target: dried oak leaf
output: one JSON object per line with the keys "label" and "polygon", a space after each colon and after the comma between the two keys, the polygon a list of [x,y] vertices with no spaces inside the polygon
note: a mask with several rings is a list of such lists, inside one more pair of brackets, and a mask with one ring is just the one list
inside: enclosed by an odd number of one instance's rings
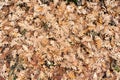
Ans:
{"label": "dried oak leaf", "polygon": [[0,80],[6,80],[1,76],[0,76]]}
{"label": "dried oak leaf", "polygon": [[49,42],[50,41],[46,38],[43,38],[41,42],[41,45],[45,47]]}
{"label": "dried oak leaf", "polygon": [[71,79],[75,79],[75,75],[73,71],[70,71],[68,74],[68,75]]}
{"label": "dried oak leaf", "polygon": [[102,46],[102,40],[99,38],[101,37],[95,36],[95,43],[98,49],[100,49]]}
{"label": "dried oak leaf", "polygon": [[95,30],[95,27],[94,26],[90,26],[84,30],[82,30],[79,34],[79,36],[82,36],[89,31],[94,30]]}
{"label": "dried oak leaf", "polygon": [[60,67],[61,68],[57,68],[54,72],[53,76],[53,80],[61,80],[63,76],[63,75],[65,72],[64,68]]}

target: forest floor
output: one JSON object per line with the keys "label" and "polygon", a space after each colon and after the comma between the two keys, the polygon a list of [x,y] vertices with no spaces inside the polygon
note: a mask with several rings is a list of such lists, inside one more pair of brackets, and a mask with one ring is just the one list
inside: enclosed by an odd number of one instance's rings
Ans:
{"label": "forest floor", "polygon": [[120,80],[120,0],[81,0],[85,2],[83,2],[78,6],[71,2],[69,4],[65,1],[61,0],[51,0],[51,2],[42,0],[2,0],[0,3],[0,80]]}

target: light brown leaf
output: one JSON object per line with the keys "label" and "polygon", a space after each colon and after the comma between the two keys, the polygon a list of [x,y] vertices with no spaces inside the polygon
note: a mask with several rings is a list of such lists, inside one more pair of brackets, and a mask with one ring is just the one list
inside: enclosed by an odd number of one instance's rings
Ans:
{"label": "light brown leaf", "polygon": [[73,71],[70,71],[68,74],[68,75],[71,79],[75,79],[75,75]]}
{"label": "light brown leaf", "polygon": [[102,46],[102,41],[97,35],[95,38],[95,43],[98,49],[100,49]]}

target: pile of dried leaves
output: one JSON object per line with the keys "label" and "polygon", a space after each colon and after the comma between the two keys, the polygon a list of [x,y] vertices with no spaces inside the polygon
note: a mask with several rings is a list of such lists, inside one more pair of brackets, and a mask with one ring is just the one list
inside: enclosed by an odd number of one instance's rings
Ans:
{"label": "pile of dried leaves", "polygon": [[67,1],[59,0],[45,0],[4,0],[0,1],[0,80],[119,80],[120,78],[120,0],[77,0],[82,1],[78,7],[72,2],[67,3]]}

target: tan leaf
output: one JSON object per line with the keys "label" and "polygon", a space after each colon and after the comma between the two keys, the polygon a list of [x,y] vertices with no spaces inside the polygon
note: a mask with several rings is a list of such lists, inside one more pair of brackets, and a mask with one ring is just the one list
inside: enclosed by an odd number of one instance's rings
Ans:
{"label": "tan leaf", "polygon": [[104,22],[102,20],[104,19],[100,16],[99,19],[99,23],[102,24]]}
{"label": "tan leaf", "polygon": [[41,5],[38,9],[38,11],[43,11],[43,7]]}
{"label": "tan leaf", "polygon": [[84,30],[82,30],[79,34],[79,36],[83,36],[84,34],[90,30],[95,30],[95,27],[94,26],[90,26]]}
{"label": "tan leaf", "polygon": [[89,26],[87,29],[87,31],[90,30],[95,30],[95,27],[93,26]]}
{"label": "tan leaf", "polygon": [[114,39],[112,36],[110,43],[112,47],[115,46]]}
{"label": "tan leaf", "polygon": [[95,38],[95,43],[98,49],[100,49],[102,46],[102,41],[97,35]]}
{"label": "tan leaf", "polygon": [[68,74],[68,75],[71,79],[75,79],[75,75],[73,71],[70,71]]}
{"label": "tan leaf", "polygon": [[48,39],[46,38],[42,38],[41,44],[43,44],[41,45],[45,47],[48,43]]}

